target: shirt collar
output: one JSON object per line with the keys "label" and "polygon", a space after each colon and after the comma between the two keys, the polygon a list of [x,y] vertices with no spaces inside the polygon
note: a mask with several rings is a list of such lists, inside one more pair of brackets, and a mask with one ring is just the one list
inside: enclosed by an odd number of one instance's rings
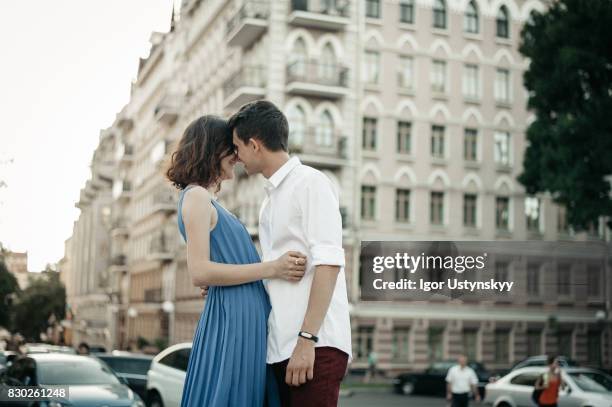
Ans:
{"label": "shirt collar", "polygon": [[277,188],[291,171],[301,163],[298,157],[292,157],[284,164],[273,174],[266,180],[265,187],[266,191],[270,192],[272,190]]}

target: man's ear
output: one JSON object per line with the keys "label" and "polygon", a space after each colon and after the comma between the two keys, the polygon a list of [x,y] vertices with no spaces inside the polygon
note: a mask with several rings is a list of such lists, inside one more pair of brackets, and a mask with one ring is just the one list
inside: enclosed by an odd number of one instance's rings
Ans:
{"label": "man's ear", "polygon": [[249,148],[250,148],[256,153],[261,151],[261,142],[258,140],[252,137],[249,140]]}

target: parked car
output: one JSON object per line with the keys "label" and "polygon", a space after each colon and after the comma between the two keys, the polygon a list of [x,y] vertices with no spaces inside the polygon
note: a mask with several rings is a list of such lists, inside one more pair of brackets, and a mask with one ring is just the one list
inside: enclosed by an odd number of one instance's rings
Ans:
{"label": "parked car", "polygon": [[[548,357],[547,355],[538,355],[529,357],[517,363],[512,367],[510,371],[525,367],[540,367],[549,365],[547,361]],[[557,359],[560,367],[564,368],[569,367],[579,367],[580,365],[575,361],[564,356],[559,356],[555,358]]]}
{"label": "parked car", "polygon": [[57,353],[49,353],[45,354],[33,354],[17,358],[10,367],[0,375],[0,386],[23,386],[54,385],[69,386],[69,398],[52,398],[47,402],[40,403],[40,407],[63,406],[79,407],[102,406],[118,406],[145,407],[144,401],[135,393],[118,377],[110,369],[106,364],[95,358],[87,356],[70,355]]}
{"label": "parked car", "polygon": [[0,351],[0,370],[3,366],[5,368],[9,366],[16,357],[19,356],[19,353],[15,351]]}
{"label": "parked car", "polygon": [[25,350],[26,354],[45,353],[55,353],[76,354],[76,350],[72,347],[66,346],[53,345],[44,343],[27,343],[25,346]]}
{"label": "parked car", "polygon": [[153,358],[152,356],[132,353],[124,354],[126,353],[118,354],[113,353],[111,354],[97,354],[94,356],[105,362],[115,373],[118,376],[126,381],[131,389],[137,393],[143,400],[146,400],[146,393],[147,373],[151,365]]}
{"label": "parked car", "polygon": [[[455,361],[443,361],[436,362],[429,366],[425,371],[418,373],[404,373],[397,376],[394,380],[394,388],[397,393],[404,394],[419,394],[446,395],[446,376],[449,369],[458,362]],[[489,382],[490,374],[480,362],[468,362],[468,366],[474,370],[479,380],[478,384],[480,395],[484,395],[485,385]]]}
{"label": "parked car", "polygon": [[179,406],[182,396],[182,392],[185,379],[188,362],[192,347],[192,343],[181,343],[169,347],[164,350],[154,357],[147,375],[147,402],[150,407],[172,407]]}
{"label": "parked car", "polygon": [[[612,403],[612,377],[600,371],[594,369],[574,367],[561,368],[562,377],[566,384],[566,388],[560,391],[559,406],[568,407],[609,407]],[[531,398],[536,380],[546,371],[548,367],[524,367],[512,371],[497,381],[486,386],[486,396],[484,402],[486,406],[501,407],[532,407],[534,404]]]}

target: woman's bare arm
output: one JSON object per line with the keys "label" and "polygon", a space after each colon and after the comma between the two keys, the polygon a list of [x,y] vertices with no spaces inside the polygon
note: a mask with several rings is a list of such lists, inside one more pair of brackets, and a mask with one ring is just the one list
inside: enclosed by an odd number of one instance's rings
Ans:
{"label": "woman's bare arm", "polygon": [[299,281],[304,274],[306,259],[303,254],[296,252],[288,252],[279,259],[272,261],[238,265],[218,263],[210,261],[210,238],[211,222],[214,209],[212,205],[210,193],[206,189],[196,186],[183,196],[182,214],[187,238],[187,260],[188,270],[191,276],[193,285],[197,287],[215,285],[219,286],[243,284],[263,279],[282,278],[291,281]]}

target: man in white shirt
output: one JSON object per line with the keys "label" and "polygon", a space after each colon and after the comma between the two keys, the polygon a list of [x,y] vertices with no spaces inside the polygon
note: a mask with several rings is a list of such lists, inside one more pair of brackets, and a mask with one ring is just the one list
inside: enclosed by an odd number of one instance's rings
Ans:
{"label": "man in white shirt", "polygon": [[447,387],[447,400],[451,402],[452,407],[467,407],[469,404],[469,395],[471,390],[475,397],[476,402],[480,402],[480,397],[477,386],[478,382],[478,377],[471,367],[467,366],[467,358],[462,354],[458,359],[458,364],[451,367],[447,373],[446,379]]}
{"label": "man in white shirt", "polygon": [[295,283],[272,280],[264,281],[272,306],[268,322],[268,340],[267,361],[276,375],[282,406],[337,406],[339,387],[351,355],[351,334],[346,283],[344,271],[345,260],[342,242],[342,228],[338,197],[329,178],[318,170],[302,164],[297,157],[290,158],[288,154],[288,122],[283,113],[269,101],[256,101],[243,106],[229,121],[237,154],[249,175],[261,173],[266,179],[266,197],[261,208],[259,222],[259,235],[264,261],[276,258],[289,249],[307,254],[307,268],[304,277]]}

